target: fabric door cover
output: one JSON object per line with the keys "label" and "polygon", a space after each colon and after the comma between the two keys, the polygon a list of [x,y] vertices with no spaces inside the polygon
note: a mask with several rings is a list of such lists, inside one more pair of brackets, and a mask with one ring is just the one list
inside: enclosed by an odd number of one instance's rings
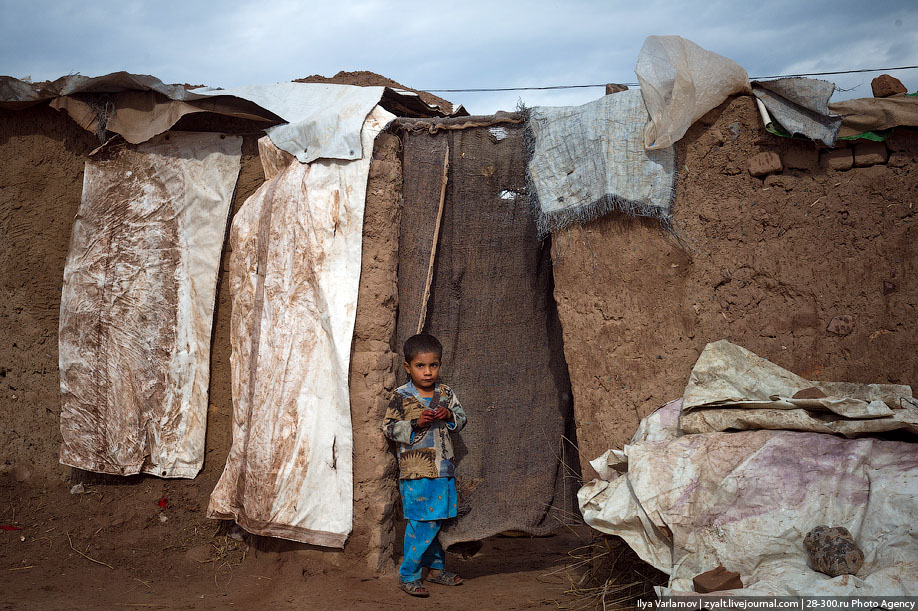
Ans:
{"label": "fabric door cover", "polygon": [[331,547],[343,547],[353,523],[352,438],[348,389],[348,366],[355,319],[361,260],[363,217],[368,173],[375,138],[394,116],[377,106],[364,121],[361,138],[362,156],[357,160],[321,159],[305,165],[264,138],[258,142],[267,180],[243,205],[232,223],[230,273],[232,303],[231,360],[234,412],[233,441],[225,469],[210,499],[208,517],[233,520],[251,533]]}
{"label": "fabric door cover", "polygon": [[63,281],[59,333],[59,358],[62,397],[60,462],[80,469],[123,476],[143,472],[165,477],[194,477],[203,465],[211,334],[217,276],[229,209],[240,167],[241,137],[217,134],[172,132],[140,145],[109,146],[86,162],[82,200],[74,225]]}
{"label": "fabric door cover", "polygon": [[570,385],[563,353],[560,325],[552,296],[553,284],[548,242],[540,242],[525,185],[526,149],[521,125],[496,128],[479,127],[438,133],[406,133],[404,144],[404,203],[399,250],[399,345],[417,330],[440,196],[440,178],[448,143],[449,172],[425,328],[444,344],[443,379],[456,393],[469,416],[469,424],[455,437],[459,518],[447,523],[440,536],[443,546],[482,539],[510,529],[540,535],[559,527],[559,519],[572,509],[578,467],[567,468],[562,459],[572,416]]}

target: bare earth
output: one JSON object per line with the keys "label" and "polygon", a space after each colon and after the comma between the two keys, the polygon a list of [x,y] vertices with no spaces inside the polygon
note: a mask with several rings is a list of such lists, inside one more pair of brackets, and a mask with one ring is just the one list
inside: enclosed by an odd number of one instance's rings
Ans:
{"label": "bare earth", "polygon": [[585,543],[586,532],[565,531],[556,536],[538,539],[497,537],[487,540],[481,552],[469,561],[448,556],[448,568],[465,576],[465,584],[454,588],[432,585],[430,599],[414,599],[396,589],[394,571],[384,575],[327,565],[319,548],[292,544],[289,551],[266,550],[272,541],[256,539],[251,546],[217,533],[221,523],[205,518],[198,485],[192,481],[167,481],[149,477],[126,478],[131,483],[83,483],[83,493],[71,494],[69,481],[45,489],[18,482],[10,471],[0,477],[0,524],[21,526],[22,530],[0,531],[0,567],[4,580],[0,601],[1,609],[72,609],[127,608],[181,609],[254,608],[291,609],[413,609],[417,608],[460,609],[533,609],[577,606],[578,601],[564,592],[570,586],[565,572],[547,575],[569,563],[568,552]]}

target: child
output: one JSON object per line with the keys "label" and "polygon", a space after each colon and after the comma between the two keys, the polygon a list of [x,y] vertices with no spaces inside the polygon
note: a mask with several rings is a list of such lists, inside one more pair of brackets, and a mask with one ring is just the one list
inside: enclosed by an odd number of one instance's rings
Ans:
{"label": "child", "polygon": [[399,588],[413,596],[426,597],[430,594],[421,581],[422,567],[429,567],[427,582],[453,586],[462,583],[462,578],[444,569],[444,552],[437,537],[442,521],[457,516],[457,496],[454,480],[453,451],[449,431],[459,432],[468,420],[453,391],[445,385],[438,383],[442,347],[439,341],[428,333],[411,336],[404,344],[404,366],[410,378],[409,382],[397,389],[388,407],[383,427],[386,436],[398,443],[399,487],[403,502],[403,514],[407,521],[404,543],[404,559],[399,571]]}

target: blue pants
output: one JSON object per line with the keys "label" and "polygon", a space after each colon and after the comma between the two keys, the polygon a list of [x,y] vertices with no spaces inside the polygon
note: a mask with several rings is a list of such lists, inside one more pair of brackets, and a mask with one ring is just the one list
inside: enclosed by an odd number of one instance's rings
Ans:
{"label": "blue pants", "polygon": [[443,570],[445,555],[437,536],[443,520],[423,521],[407,519],[404,543],[404,558],[399,571],[399,580],[405,583],[420,580],[422,567],[426,567],[437,570]]}

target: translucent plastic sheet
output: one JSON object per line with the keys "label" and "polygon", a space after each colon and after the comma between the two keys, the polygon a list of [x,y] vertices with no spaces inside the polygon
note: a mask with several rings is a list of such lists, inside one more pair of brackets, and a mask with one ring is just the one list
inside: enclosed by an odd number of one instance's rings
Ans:
{"label": "translucent plastic sheet", "polygon": [[721,103],[730,95],[751,92],[746,71],[733,61],[705,49],[690,41],[678,36],[648,36],[640,52],[635,69],[645,104],[652,120],[645,133],[644,144],[647,149],[661,149],[671,146],[682,137],[694,122]]}
{"label": "translucent plastic sheet", "polygon": [[74,226],[63,279],[59,339],[62,402],[60,462],[95,472],[126,475],[144,472],[166,477],[194,477],[203,465],[211,334],[216,282],[229,209],[240,166],[241,137],[209,133],[172,133],[141,144],[106,147],[86,163],[82,201]]}
{"label": "translucent plastic sheet", "polygon": [[234,412],[233,440],[225,469],[211,497],[208,514],[212,518],[233,519],[249,532],[330,547],[342,547],[353,525],[352,435],[348,383],[348,370],[360,275],[363,217],[368,173],[375,137],[394,116],[377,106],[365,120],[361,134],[362,157],[356,161],[320,160],[304,165],[263,138],[258,142],[267,180],[245,203],[232,221],[230,275],[232,300],[231,359]]}

